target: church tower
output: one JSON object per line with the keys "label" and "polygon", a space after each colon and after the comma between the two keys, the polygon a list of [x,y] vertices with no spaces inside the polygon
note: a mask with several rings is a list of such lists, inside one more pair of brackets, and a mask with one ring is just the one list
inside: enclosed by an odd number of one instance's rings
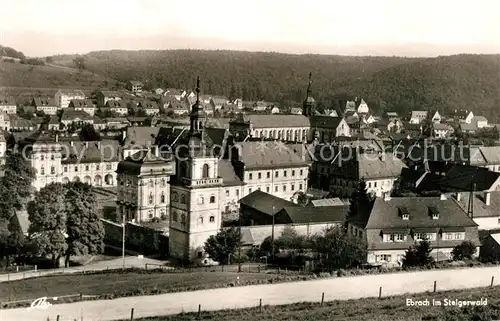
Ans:
{"label": "church tower", "polygon": [[312,88],[312,74],[310,71],[309,76],[309,81],[306,98],[303,103],[303,107],[302,114],[307,117],[311,117],[313,115],[314,111],[315,101],[312,95],[311,86]]}
{"label": "church tower", "polygon": [[206,116],[199,101],[200,83],[198,77],[196,86],[197,99],[191,108],[190,119],[190,131],[186,136],[179,140],[179,145],[175,148],[179,151],[176,156],[176,175],[171,181],[170,221],[169,240],[169,255],[182,261],[200,261],[206,258],[203,247],[206,240],[212,235],[217,234],[221,226],[222,217],[219,201],[220,189],[224,180],[218,176],[218,157],[213,152],[211,148],[213,144],[204,130]]}

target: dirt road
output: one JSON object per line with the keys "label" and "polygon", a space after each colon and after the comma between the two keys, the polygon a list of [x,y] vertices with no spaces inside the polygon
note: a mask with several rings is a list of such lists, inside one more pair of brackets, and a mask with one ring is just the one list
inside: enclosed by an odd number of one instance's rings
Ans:
{"label": "dirt road", "polygon": [[438,270],[419,272],[387,274],[340,278],[321,279],[312,281],[239,287],[149,296],[132,297],[112,300],[105,300],[81,302],[69,304],[53,305],[44,310],[38,309],[10,309],[0,310],[0,321],[46,321],[49,316],[51,321],[56,319],[57,315],[61,316],[60,320],[81,320],[82,315],[84,321],[118,320],[130,318],[131,307],[135,309],[134,318],[197,311],[200,303],[203,310],[209,310],[230,309],[257,306],[261,298],[264,305],[288,304],[306,301],[320,301],[324,291],[326,301],[378,296],[380,287],[382,286],[382,296],[410,293],[420,293],[433,290],[434,281],[437,281],[437,291],[472,288],[476,287],[489,286],[493,275],[496,282],[500,282],[500,267],[485,267],[450,270]]}

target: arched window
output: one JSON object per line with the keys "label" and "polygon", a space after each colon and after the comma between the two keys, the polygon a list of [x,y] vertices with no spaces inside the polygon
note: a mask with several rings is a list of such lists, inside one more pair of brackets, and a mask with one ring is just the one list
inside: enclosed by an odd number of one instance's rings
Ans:
{"label": "arched window", "polygon": [[151,192],[149,195],[149,204],[153,204],[153,195]]}
{"label": "arched window", "polygon": [[204,200],[203,196],[200,196],[199,199],[199,204],[204,204]]}
{"label": "arched window", "polygon": [[210,203],[215,203],[215,196],[210,196]]}
{"label": "arched window", "polygon": [[210,220],[209,218],[210,222],[215,222],[215,216],[210,216]]}
{"label": "arched window", "polygon": [[44,155],[41,155],[40,158],[41,161],[44,161]]}
{"label": "arched window", "polygon": [[161,195],[160,200],[161,203],[165,203],[165,195],[162,191]]}
{"label": "arched window", "polygon": [[204,164],[203,166],[202,173],[202,178],[209,178],[209,166],[208,164]]}
{"label": "arched window", "polygon": [[182,204],[186,204],[186,200],[185,195],[181,195],[180,199],[180,203]]}
{"label": "arched window", "polygon": [[178,200],[178,193],[174,192],[172,196],[173,200],[173,201],[177,202]]}
{"label": "arched window", "polygon": [[41,175],[45,175],[45,171],[43,166],[42,165],[40,173]]}
{"label": "arched window", "polygon": [[55,157],[54,155],[51,155],[51,159],[52,161],[56,158]]}
{"label": "arched window", "polygon": [[186,218],[185,214],[182,214],[181,217],[181,224],[184,225],[186,224]]}
{"label": "arched window", "polygon": [[203,224],[204,220],[203,217],[199,217],[198,219],[198,223],[201,224]]}
{"label": "arched window", "polygon": [[172,220],[175,222],[179,221],[178,220],[178,216],[177,212],[174,212],[172,216]]}
{"label": "arched window", "polygon": [[150,180],[149,183],[150,187],[153,187],[154,185],[154,184],[153,180]]}
{"label": "arched window", "polygon": [[153,218],[153,211],[151,210],[147,212],[149,213],[148,214],[149,218]]}
{"label": "arched window", "polygon": [[51,174],[55,174],[55,167],[53,166],[51,166]]}
{"label": "arched window", "polygon": [[162,179],[161,182],[161,186],[164,187],[166,186],[166,182],[165,179]]}

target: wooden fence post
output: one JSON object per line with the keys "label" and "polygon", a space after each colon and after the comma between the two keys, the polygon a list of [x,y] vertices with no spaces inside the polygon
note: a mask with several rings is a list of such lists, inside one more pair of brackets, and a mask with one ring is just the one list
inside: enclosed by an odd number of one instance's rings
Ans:
{"label": "wooden fence post", "polygon": [[221,271],[224,272],[224,265],[221,266]]}
{"label": "wooden fence post", "polygon": [[436,292],[437,285],[437,281],[434,281],[434,292]]}
{"label": "wooden fence post", "polygon": [[490,287],[493,287],[494,281],[494,276],[492,276],[491,280]]}
{"label": "wooden fence post", "polygon": [[134,317],[134,308],[131,308],[131,314],[130,321],[133,321]]}
{"label": "wooden fence post", "polygon": [[259,312],[262,312],[262,299],[260,299],[259,306]]}
{"label": "wooden fence post", "polygon": [[382,287],[379,287],[379,300],[381,298],[382,294]]}
{"label": "wooden fence post", "polygon": [[198,319],[201,319],[201,304],[199,304],[198,311]]}
{"label": "wooden fence post", "polygon": [[80,293],[80,301],[84,300],[83,299],[83,295],[84,294]]}
{"label": "wooden fence post", "polygon": [[321,301],[321,305],[325,304],[324,303],[324,297],[325,295],[323,291]]}

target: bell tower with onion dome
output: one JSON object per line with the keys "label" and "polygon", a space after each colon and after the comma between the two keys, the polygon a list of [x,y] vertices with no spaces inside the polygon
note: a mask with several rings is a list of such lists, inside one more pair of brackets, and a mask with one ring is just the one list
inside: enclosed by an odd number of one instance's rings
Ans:
{"label": "bell tower with onion dome", "polygon": [[190,116],[190,129],[186,136],[180,138],[176,147],[176,175],[171,181],[169,244],[169,256],[185,262],[193,262],[202,263],[208,259],[204,251],[204,244],[209,237],[218,233],[221,227],[222,213],[219,204],[220,190],[224,180],[218,176],[218,155],[214,155],[213,143],[204,130],[204,125],[206,117],[199,100],[200,86],[200,81],[198,77],[196,90],[197,98],[191,109]]}

